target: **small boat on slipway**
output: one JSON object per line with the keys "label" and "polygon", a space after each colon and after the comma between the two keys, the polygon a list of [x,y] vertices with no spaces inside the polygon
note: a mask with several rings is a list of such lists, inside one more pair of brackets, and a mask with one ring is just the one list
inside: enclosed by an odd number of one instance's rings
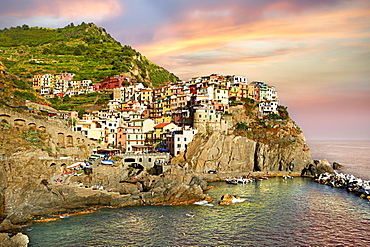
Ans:
{"label": "small boat on slipway", "polygon": [[113,165],[114,164],[114,160],[103,160],[102,159],[101,164],[106,165]]}

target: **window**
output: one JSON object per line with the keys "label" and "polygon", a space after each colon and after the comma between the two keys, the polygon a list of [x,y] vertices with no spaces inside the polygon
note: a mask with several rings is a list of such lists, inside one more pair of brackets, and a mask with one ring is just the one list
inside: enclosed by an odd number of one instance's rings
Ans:
{"label": "window", "polygon": [[178,141],[180,141],[180,138],[177,138]]}
{"label": "window", "polygon": [[184,139],[185,143],[187,140],[187,138],[185,136]]}
{"label": "window", "polygon": [[177,147],[180,148],[181,148],[181,144],[178,144]]}

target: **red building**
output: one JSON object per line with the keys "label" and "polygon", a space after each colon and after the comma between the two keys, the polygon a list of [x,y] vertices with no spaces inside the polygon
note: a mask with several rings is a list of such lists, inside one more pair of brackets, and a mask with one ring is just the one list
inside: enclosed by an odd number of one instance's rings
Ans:
{"label": "red building", "polygon": [[197,86],[198,85],[194,84],[189,86],[190,92],[190,93],[194,95],[197,94]]}
{"label": "red building", "polygon": [[130,85],[130,78],[125,76],[120,76],[116,75],[114,76],[108,77],[106,78],[101,82],[93,85],[94,91],[105,90],[111,90],[115,88],[122,87],[129,85]]}

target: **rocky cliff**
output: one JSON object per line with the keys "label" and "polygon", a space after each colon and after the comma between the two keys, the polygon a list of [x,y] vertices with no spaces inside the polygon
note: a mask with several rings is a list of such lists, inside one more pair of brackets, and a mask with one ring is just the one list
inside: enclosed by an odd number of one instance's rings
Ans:
{"label": "rocky cliff", "polygon": [[[208,186],[205,182],[177,167],[173,167],[159,176],[149,174],[145,171],[137,169],[129,169],[122,167],[99,166],[95,165],[91,172],[86,172],[81,175],[60,176],[62,171],[68,169],[62,165],[51,165],[49,160],[41,160],[37,157],[45,157],[47,153],[39,150],[26,153],[16,159],[4,160],[0,162],[0,198],[1,202],[0,213],[0,231],[8,231],[17,230],[17,225],[24,224],[38,218],[49,217],[54,214],[69,213],[103,206],[116,207],[143,205],[178,204],[189,203],[206,199],[206,195],[202,191]],[[61,182],[55,178],[62,178]]]}
{"label": "rocky cliff", "polygon": [[186,167],[198,173],[214,170],[220,173],[240,173],[267,172],[271,174],[288,174],[301,175],[303,170],[307,171],[306,175],[311,175],[308,169],[310,165],[314,163],[311,157],[305,138],[300,129],[289,117],[273,119],[265,118],[258,116],[258,111],[253,103],[246,104],[230,107],[230,115],[224,116],[224,120],[228,123],[229,129],[220,131],[206,131],[197,135],[189,145],[182,159],[174,159],[173,162]]}

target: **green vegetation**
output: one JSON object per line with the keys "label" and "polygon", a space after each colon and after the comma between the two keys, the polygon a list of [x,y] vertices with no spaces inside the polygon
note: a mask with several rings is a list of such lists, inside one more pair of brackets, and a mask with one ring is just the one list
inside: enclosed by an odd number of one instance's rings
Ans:
{"label": "green vegetation", "polygon": [[79,113],[79,117],[82,117],[83,114],[86,113],[86,108],[93,107],[97,108],[101,108],[105,107],[107,102],[112,99],[112,93],[96,92],[92,92],[94,93],[83,94],[70,97],[68,95],[62,98],[57,97],[50,99],[51,105],[55,108],[59,110],[78,111]]}
{"label": "green vegetation", "polygon": [[[48,104],[47,100],[34,91],[30,86],[28,82],[21,80],[14,76],[9,74],[4,75],[0,73],[0,107],[11,107],[16,110],[20,110],[20,109],[25,107],[25,100],[28,100],[45,104]],[[2,65],[0,61],[0,67]]]}
{"label": "green vegetation", "polygon": [[234,134],[247,137],[252,140],[262,143],[270,145],[279,145],[284,147],[290,145],[294,145],[300,140],[296,137],[302,133],[300,128],[294,125],[288,124],[288,123],[293,121],[289,118],[289,114],[286,106],[278,106],[278,113],[272,113],[268,115],[258,115],[258,102],[251,99],[244,99],[243,104],[246,111],[245,118],[243,119],[238,119],[239,122],[235,124],[235,129]]}
{"label": "green vegetation", "polygon": [[12,155],[16,150],[32,150],[39,149],[51,152],[51,148],[52,147],[48,146],[50,136],[46,133],[42,131],[34,129],[33,127],[29,128],[25,128],[17,126],[14,126],[6,122],[6,120],[2,120],[0,124],[0,140],[2,149],[4,154],[8,155]]}
{"label": "green vegetation", "polygon": [[[22,78],[32,78],[34,74],[50,73],[55,74],[63,72],[75,73],[75,80],[90,79],[94,82],[99,82],[103,79],[109,76],[122,74],[129,75],[139,82],[143,82],[146,85],[155,87],[170,82],[178,81],[177,77],[163,68],[153,63],[129,46],[123,46],[115,40],[102,28],[97,27],[94,23],[82,23],[76,26],[72,23],[65,27],[56,29],[34,27],[30,27],[26,25],[0,30],[0,60],[6,67],[8,72],[19,76]],[[134,76],[134,72],[138,72],[138,76]]]}
{"label": "green vegetation", "polygon": [[243,131],[247,130],[248,126],[249,125],[243,122],[239,123],[237,123],[236,128],[237,131]]}
{"label": "green vegetation", "polygon": [[267,119],[270,120],[287,120],[289,118],[289,114],[287,110],[287,107],[283,106],[280,106],[279,104],[278,109],[278,114],[274,113],[269,113],[271,114],[267,115]]}

